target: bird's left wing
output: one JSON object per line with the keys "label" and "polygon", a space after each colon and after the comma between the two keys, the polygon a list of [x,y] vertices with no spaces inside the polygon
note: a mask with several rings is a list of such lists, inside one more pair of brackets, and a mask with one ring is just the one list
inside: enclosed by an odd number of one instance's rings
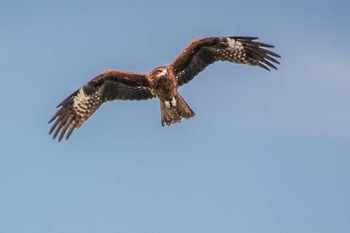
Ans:
{"label": "bird's left wing", "polygon": [[59,104],[56,108],[60,108],[48,123],[54,122],[50,130],[50,134],[55,131],[53,138],[55,138],[59,133],[59,142],[63,137],[67,131],[66,138],[67,140],[75,128],[79,128],[101,105],[107,101],[118,100],[143,100],[155,97],[150,90],[148,81],[146,75],[134,73],[118,71],[116,70],[111,70],[103,73],[93,79],[84,85]]}
{"label": "bird's left wing", "polygon": [[277,69],[273,63],[279,64],[279,62],[275,59],[280,57],[279,55],[267,49],[268,48],[273,48],[274,46],[268,44],[255,41],[258,37],[211,37],[207,38],[199,39],[193,41],[175,60],[171,65],[173,67],[179,86],[183,85],[190,81],[198,74],[211,64],[217,61],[228,61],[234,63],[244,64],[258,66],[267,70],[271,68]]}

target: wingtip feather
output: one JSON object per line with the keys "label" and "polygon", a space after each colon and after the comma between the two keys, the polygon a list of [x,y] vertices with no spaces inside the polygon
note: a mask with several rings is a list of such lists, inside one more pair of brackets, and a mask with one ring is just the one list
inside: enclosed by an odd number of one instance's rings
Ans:
{"label": "wingtip feather", "polygon": [[268,71],[271,71],[268,67],[261,63],[260,63],[257,65],[264,69]]}

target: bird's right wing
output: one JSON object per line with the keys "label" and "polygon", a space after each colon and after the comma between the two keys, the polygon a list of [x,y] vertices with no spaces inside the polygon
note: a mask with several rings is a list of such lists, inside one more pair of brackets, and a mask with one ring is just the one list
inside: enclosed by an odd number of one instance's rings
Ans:
{"label": "bird's right wing", "polygon": [[49,134],[55,131],[53,138],[55,138],[59,133],[59,142],[65,135],[67,140],[75,128],[79,128],[101,105],[107,101],[116,100],[144,100],[156,97],[151,93],[146,75],[134,73],[117,71],[118,70],[111,70],[103,73],[93,79],[84,85],[68,97],[57,106],[59,109],[49,122],[50,123],[54,121]]}

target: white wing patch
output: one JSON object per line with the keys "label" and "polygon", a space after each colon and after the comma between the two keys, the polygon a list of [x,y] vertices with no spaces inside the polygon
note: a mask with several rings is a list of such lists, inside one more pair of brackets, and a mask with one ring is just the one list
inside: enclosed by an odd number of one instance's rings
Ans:
{"label": "white wing patch", "polygon": [[86,95],[84,91],[82,87],[74,98],[74,102],[73,107],[78,113],[82,113],[82,114],[86,113],[89,109],[92,100],[92,96]]}
{"label": "white wing patch", "polygon": [[229,61],[232,61],[238,63],[243,63],[245,64],[249,62],[247,62],[245,50],[243,45],[241,42],[231,38],[227,38],[227,40],[228,48],[225,49],[221,51],[223,56]]}
{"label": "white wing patch", "polygon": [[81,88],[73,100],[73,107],[74,111],[78,114],[79,118],[84,121],[92,115],[101,104],[101,91],[97,91],[95,92],[91,95],[86,94],[83,89],[84,88]]}
{"label": "white wing patch", "polygon": [[86,100],[88,96],[84,93],[83,88],[80,88],[79,92],[77,94],[74,98],[74,106],[76,106],[81,102]]}
{"label": "white wing patch", "polygon": [[240,42],[236,40],[231,38],[227,38],[227,42],[230,48],[230,49],[235,50],[243,50],[244,48],[241,42]]}

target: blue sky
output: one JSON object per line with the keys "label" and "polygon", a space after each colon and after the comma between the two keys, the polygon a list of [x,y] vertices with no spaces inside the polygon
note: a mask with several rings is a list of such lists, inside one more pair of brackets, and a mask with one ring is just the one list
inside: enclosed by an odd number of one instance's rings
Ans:
{"label": "blue sky", "polygon": [[[1,152],[0,161],[0,232],[8,233],[117,232],[129,233],[246,232],[292,233],[317,232],[350,232],[350,156],[350,51],[349,42],[350,3],[346,1],[171,1],[19,1],[1,0],[0,5],[0,74],[2,83],[0,125]],[[109,68],[146,73],[157,66],[169,64],[194,38],[222,35],[259,36],[261,41],[274,44],[282,59],[278,71],[267,72],[256,67],[219,63],[211,66],[190,83],[180,89],[181,94],[196,113],[196,117],[170,127],[161,127],[158,100],[139,102],[112,102],[102,106],[96,114],[71,136],[70,140],[59,143],[47,135],[50,127],[47,122],[55,112],[57,104],[90,79]]]}

